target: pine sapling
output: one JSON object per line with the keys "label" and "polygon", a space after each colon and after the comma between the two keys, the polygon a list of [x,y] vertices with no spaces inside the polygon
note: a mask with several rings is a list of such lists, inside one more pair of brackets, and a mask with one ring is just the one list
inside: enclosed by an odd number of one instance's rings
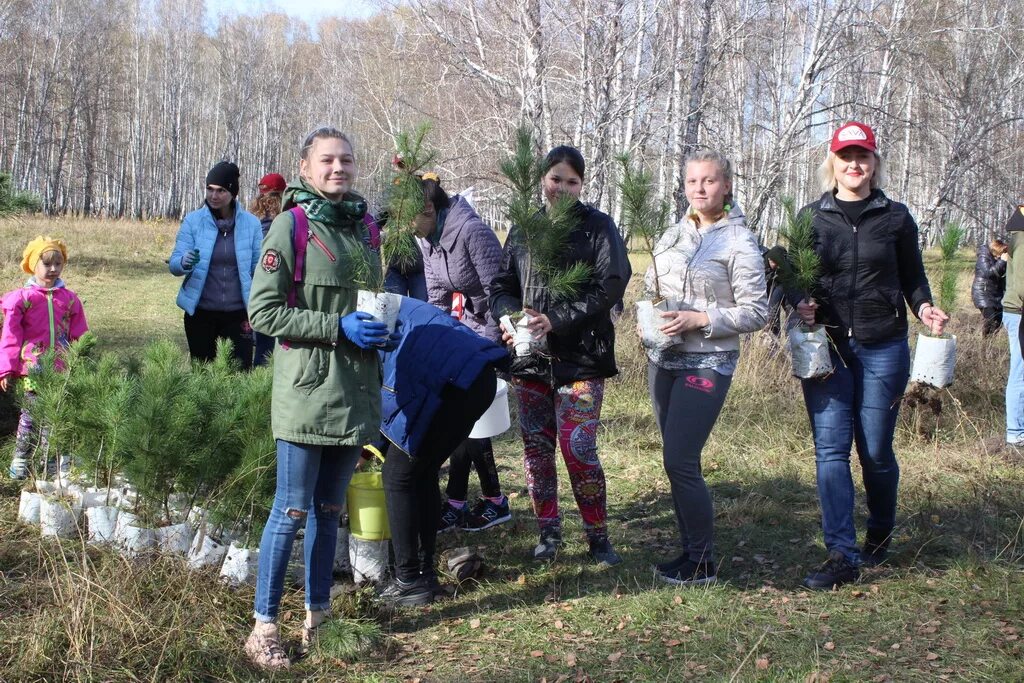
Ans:
{"label": "pine sapling", "polygon": [[502,161],[500,168],[512,187],[512,194],[506,201],[506,215],[526,247],[526,277],[523,283],[523,305],[527,308],[533,307],[536,294],[531,284],[533,272],[538,274],[543,285],[555,299],[569,299],[575,297],[592,276],[592,267],[581,262],[565,263],[565,255],[569,237],[578,224],[575,212],[576,199],[568,195],[561,196],[544,211],[538,205],[538,189],[544,173],[544,160],[536,154],[533,138],[527,127],[521,126],[517,131],[513,155]]}
{"label": "pine sapling", "polygon": [[780,236],[786,240],[788,249],[788,258],[778,264],[778,278],[785,289],[802,293],[813,303],[821,270],[820,258],[814,248],[812,214],[808,211],[797,213],[794,198],[788,197],[782,200],[786,218],[786,226],[780,230]]}
{"label": "pine sapling", "polygon": [[650,256],[653,267],[654,279],[654,303],[658,305],[663,299],[657,265],[657,246],[669,227],[670,206],[666,200],[657,201],[652,172],[641,166],[634,169],[629,154],[623,154],[616,157],[622,168],[622,175],[619,185],[621,196],[623,215],[628,241],[639,240],[644,251]]}
{"label": "pine sapling", "polygon": [[961,266],[956,259],[959,248],[967,231],[957,223],[951,222],[946,225],[939,241],[940,253],[940,272],[938,305],[940,309],[947,312],[952,311],[956,302],[958,291],[958,282]]}

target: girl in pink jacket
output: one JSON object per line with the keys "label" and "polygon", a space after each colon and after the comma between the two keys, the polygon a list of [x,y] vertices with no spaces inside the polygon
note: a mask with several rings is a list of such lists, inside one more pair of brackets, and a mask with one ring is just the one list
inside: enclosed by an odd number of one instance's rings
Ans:
{"label": "girl in pink jacket", "polygon": [[[28,475],[28,459],[33,449],[36,431],[28,408],[35,398],[29,376],[41,357],[51,348],[64,349],[88,330],[82,305],[77,295],[65,286],[60,276],[67,261],[67,247],[61,240],[39,236],[30,242],[23,252],[22,269],[31,276],[23,287],[4,295],[2,301],[3,328],[0,337],[0,390],[5,391],[19,378],[26,378],[25,400],[16,435],[16,446],[10,468],[10,477],[23,480]],[[55,361],[59,370],[63,366],[59,353]]]}

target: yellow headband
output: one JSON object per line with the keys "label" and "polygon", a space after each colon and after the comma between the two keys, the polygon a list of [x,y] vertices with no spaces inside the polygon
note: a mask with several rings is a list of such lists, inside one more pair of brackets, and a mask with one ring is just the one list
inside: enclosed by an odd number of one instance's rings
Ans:
{"label": "yellow headband", "polygon": [[23,252],[23,259],[21,265],[23,271],[29,274],[34,274],[36,266],[41,256],[47,252],[54,251],[61,253],[65,264],[68,259],[67,247],[62,240],[42,236],[38,236],[28,244]]}

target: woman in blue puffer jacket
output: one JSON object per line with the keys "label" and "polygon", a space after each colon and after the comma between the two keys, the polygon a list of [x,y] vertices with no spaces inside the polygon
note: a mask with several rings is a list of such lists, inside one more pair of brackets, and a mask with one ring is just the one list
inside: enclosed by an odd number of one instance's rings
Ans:
{"label": "woman in blue puffer jacket", "polygon": [[184,310],[184,326],[190,354],[193,360],[210,361],[215,357],[217,339],[229,338],[234,346],[234,355],[243,369],[251,368],[253,355],[253,334],[248,320],[247,305],[252,278],[260,255],[260,248],[263,235],[259,219],[245,210],[237,200],[240,172],[235,164],[222,160],[207,173],[204,206],[186,215],[178,232],[174,248],[168,263],[171,274],[185,277],[176,299],[177,305]]}

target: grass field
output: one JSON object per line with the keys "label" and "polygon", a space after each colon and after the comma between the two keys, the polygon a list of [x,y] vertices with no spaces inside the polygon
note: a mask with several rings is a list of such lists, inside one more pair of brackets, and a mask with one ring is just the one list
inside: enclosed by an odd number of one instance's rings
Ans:
{"label": "grass field", "polygon": [[[942,396],[941,416],[904,408],[896,443],[902,469],[899,521],[890,565],[865,572],[861,582],[826,594],[801,590],[801,576],[823,559],[810,434],[797,381],[789,376],[786,360],[761,332],[747,341],[725,410],[704,452],[704,469],[715,498],[720,583],[708,589],[678,590],[656,582],[649,565],[676,550],[675,524],[644,376],[643,358],[624,318],[619,334],[620,376],[608,384],[599,447],[608,478],[610,535],[626,563],[603,571],[587,563],[581,525],[564,476],[561,487],[567,545],[555,564],[537,565],[529,557],[537,531],[525,491],[519,439],[513,431],[495,442],[503,486],[512,499],[514,522],[491,533],[443,537],[442,548],[477,544],[486,559],[486,573],[451,599],[417,611],[378,611],[365,591],[339,595],[334,611],[347,619],[334,624],[315,654],[275,680],[418,681],[666,681],[691,680],[838,681],[1024,681],[1024,531],[1024,462],[986,449],[986,439],[1002,435],[1007,353],[1005,335],[982,341],[979,316],[968,301],[970,275],[965,271],[952,330],[959,338],[958,382]],[[134,561],[75,542],[50,543],[16,522],[18,484],[0,479],[0,681],[235,681],[267,678],[247,665],[240,646],[251,625],[252,589],[225,589],[212,575],[188,572],[176,560]],[[70,247],[66,282],[82,296],[91,327],[105,346],[135,353],[150,339],[169,336],[184,345],[181,315],[173,303],[178,283],[165,269],[177,224],[64,220],[0,221],[0,283],[8,290],[22,282],[17,266],[24,243],[40,231],[65,237]],[[289,638],[295,637],[302,613],[302,593],[286,594],[283,624]]]}

